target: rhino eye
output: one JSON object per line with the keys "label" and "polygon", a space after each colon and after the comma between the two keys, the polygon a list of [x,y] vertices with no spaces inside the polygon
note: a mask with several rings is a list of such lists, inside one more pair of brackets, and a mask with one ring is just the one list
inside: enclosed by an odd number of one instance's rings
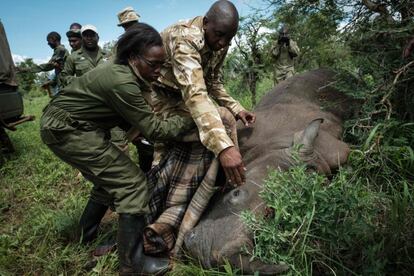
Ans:
{"label": "rhino eye", "polygon": [[232,191],[228,194],[228,198],[227,199],[229,203],[233,205],[237,205],[245,201],[245,200],[247,196],[247,192],[239,188]]}

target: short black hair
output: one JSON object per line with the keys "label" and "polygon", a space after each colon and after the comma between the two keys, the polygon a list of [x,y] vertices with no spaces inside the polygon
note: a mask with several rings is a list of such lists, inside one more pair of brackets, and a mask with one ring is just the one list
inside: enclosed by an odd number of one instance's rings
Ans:
{"label": "short black hair", "polygon": [[132,57],[142,55],[144,51],[152,47],[157,46],[163,46],[162,39],[158,31],[148,24],[139,22],[129,29],[122,35],[120,37],[116,45],[116,63],[125,65],[128,64],[128,59]]}
{"label": "short black hair", "polygon": [[82,25],[76,22],[75,22],[71,24],[69,28],[69,30],[74,29],[76,26],[77,29],[81,29],[82,27]]}
{"label": "short black hair", "polygon": [[47,39],[52,38],[58,40],[60,43],[61,39],[61,38],[60,34],[54,31],[52,32],[51,32],[47,35]]}

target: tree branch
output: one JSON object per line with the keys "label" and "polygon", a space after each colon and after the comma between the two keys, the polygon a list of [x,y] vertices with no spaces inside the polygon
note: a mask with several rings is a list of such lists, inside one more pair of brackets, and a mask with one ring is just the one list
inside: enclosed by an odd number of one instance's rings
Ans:
{"label": "tree branch", "polygon": [[387,19],[388,22],[393,23],[394,21],[394,20],[387,10],[387,8],[386,4],[382,3],[375,3],[370,0],[361,0],[362,2],[370,11],[378,13],[382,16]]}

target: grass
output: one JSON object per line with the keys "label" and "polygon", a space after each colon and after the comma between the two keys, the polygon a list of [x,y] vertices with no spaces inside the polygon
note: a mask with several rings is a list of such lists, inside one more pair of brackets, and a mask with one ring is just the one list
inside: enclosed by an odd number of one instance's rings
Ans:
{"label": "grass", "polygon": [[254,232],[256,245],[254,256],[267,262],[276,263],[284,262],[290,265],[290,273],[296,275],[311,275],[316,272],[320,274],[328,274],[333,271],[340,275],[349,274],[359,274],[354,272],[358,267],[359,261],[351,265],[347,262],[351,259],[364,261],[364,268],[377,266],[378,260],[370,260],[364,256],[366,251],[378,251],[375,230],[377,226],[375,219],[387,204],[386,199],[379,194],[372,194],[366,186],[361,183],[352,183],[348,181],[350,172],[342,171],[329,182],[324,176],[314,173],[307,173],[306,166],[302,165],[283,172],[276,171],[270,172],[261,195],[267,206],[272,208],[276,214],[270,219],[263,219],[255,217],[247,212],[243,213],[243,218]]}
{"label": "grass", "polygon": [[[75,235],[75,231],[79,218],[87,200],[91,184],[81,178],[77,177],[78,172],[57,158],[41,141],[39,133],[39,120],[43,108],[50,100],[45,96],[30,97],[26,94],[25,101],[25,113],[35,115],[37,119],[19,126],[17,131],[8,133],[17,151],[8,156],[0,170],[0,275],[118,275],[118,262],[116,252],[100,258],[94,269],[90,272],[86,268],[91,260],[91,253],[100,240],[89,246],[84,246],[78,243]],[[189,264],[179,263],[170,275],[204,275],[224,276],[236,275],[229,265],[223,267],[223,273],[216,270],[203,270],[195,261]],[[116,227],[116,222],[110,220],[103,228],[107,235],[113,234]],[[131,150],[132,157],[136,159],[135,150]]]}
{"label": "grass", "polygon": [[9,132],[9,135],[15,146],[16,152],[8,157],[0,172],[1,191],[0,204],[1,211],[0,246],[0,274],[21,275],[53,275],[62,273],[75,275],[82,273],[82,267],[88,262],[88,249],[81,246],[77,242],[67,243],[72,239],[71,235],[85,203],[90,185],[77,177],[77,172],[69,166],[57,159],[40,140],[38,121],[42,109],[48,102],[48,97],[37,97],[25,99],[25,113],[35,115],[37,120],[19,126],[17,132]]}
{"label": "grass", "polygon": [[[91,260],[91,252],[99,241],[89,246],[83,246],[78,243],[74,234],[79,218],[87,200],[91,184],[81,178],[77,177],[78,172],[57,158],[41,141],[39,131],[39,121],[43,108],[47,105],[49,98],[36,89],[24,95],[25,114],[35,115],[37,119],[19,126],[17,131],[8,133],[16,149],[15,153],[7,156],[0,170],[0,275],[117,275],[117,257],[115,253],[99,259],[95,268],[88,272],[86,268]],[[223,267],[223,273],[216,270],[204,270],[195,262],[188,264],[179,263],[170,275],[236,275],[229,265]],[[244,96],[243,104],[251,108],[249,96]],[[136,160],[136,151],[131,149],[132,158]],[[116,227],[116,223],[112,222],[108,227]]]}
{"label": "grass", "polygon": [[267,206],[274,210],[274,216],[270,218],[255,217],[247,210],[241,216],[254,233],[256,246],[251,253],[253,257],[272,263],[285,263],[290,265],[290,275],[324,275],[328,274],[343,275],[410,275],[414,269],[414,237],[412,231],[414,224],[414,186],[406,180],[394,181],[393,190],[382,191],[367,178],[358,176],[356,171],[350,168],[343,168],[330,180],[323,176],[315,173],[308,173],[305,165],[301,165],[284,172],[271,171],[260,194]]}
{"label": "grass", "polygon": [[[347,121],[346,139],[356,144],[351,154],[348,167],[342,169],[330,182],[320,175],[307,173],[304,167],[299,166],[287,172],[270,172],[262,196],[268,206],[274,209],[276,214],[271,220],[252,216],[246,212],[242,216],[254,232],[256,245],[251,257],[273,262],[286,262],[290,267],[290,275],[332,274],[337,275],[379,275],[388,274],[409,275],[414,269],[414,199],[413,168],[414,162],[413,145],[414,137],[413,124],[394,121],[381,122],[366,133],[358,132],[360,121]],[[93,270],[86,269],[91,259],[90,254],[100,240],[89,246],[80,245],[74,235],[78,220],[88,197],[91,184],[77,177],[78,172],[58,159],[40,140],[38,124],[42,109],[48,102],[48,97],[35,94],[25,95],[26,114],[35,114],[38,120],[20,125],[16,132],[8,132],[17,152],[8,156],[0,170],[0,275],[116,275],[118,267],[116,252],[101,258]],[[178,263],[168,275],[223,276],[237,275],[238,271],[227,264],[219,269],[203,270],[195,260]],[[235,88],[238,84],[229,82],[229,91],[245,106],[251,109],[251,99],[247,93]],[[270,77],[259,82],[258,99],[272,86]],[[110,220],[103,226],[106,236],[114,233],[117,224]],[[132,157],[136,159],[136,152],[131,149]]]}

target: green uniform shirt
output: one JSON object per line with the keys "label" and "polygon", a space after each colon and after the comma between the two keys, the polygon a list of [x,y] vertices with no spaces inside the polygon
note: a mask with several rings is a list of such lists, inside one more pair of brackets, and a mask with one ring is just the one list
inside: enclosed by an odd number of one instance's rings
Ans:
{"label": "green uniform shirt", "polygon": [[73,52],[67,59],[63,71],[61,72],[60,79],[62,84],[65,85],[69,84],[74,77],[79,77],[101,64],[107,62],[109,55],[99,47],[97,51],[92,52],[87,50],[83,47]]}
{"label": "green uniform shirt", "polygon": [[147,83],[140,77],[138,72],[134,71],[130,66],[116,64],[109,62],[74,80],[62,90],[60,96],[55,98],[51,101],[51,105],[61,108],[70,113],[72,119],[90,122],[98,128],[109,129],[126,122],[135,127],[149,140],[166,140],[174,138],[180,134],[190,129],[194,126],[193,120],[189,117],[183,117],[175,116],[165,120],[158,119],[150,109],[143,96],[143,91],[149,88]]}
{"label": "green uniform shirt", "polygon": [[36,72],[49,71],[55,69],[55,72],[56,76],[60,74],[61,69],[55,68],[54,62],[55,63],[59,63],[63,69],[66,60],[69,55],[69,53],[63,45],[58,45],[54,50],[53,54],[51,58],[47,63],[39,65],[36,65],[32,70],[32,72]]}

